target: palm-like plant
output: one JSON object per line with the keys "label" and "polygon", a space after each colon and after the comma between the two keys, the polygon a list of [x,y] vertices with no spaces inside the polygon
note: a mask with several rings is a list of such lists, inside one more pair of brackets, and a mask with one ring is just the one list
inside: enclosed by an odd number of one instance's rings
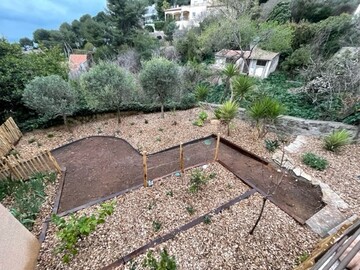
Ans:
{"label": "palm-like plant", "polygon": [[258,138],[262,138],[266,135],[268,131],[267,129],[267,125],[274,123],[277,118],[285,112],[285,107],[281,103],[276,100],[269,97],[265,97],[261,99],[256,101],[250,106],[249,111],[249,116],[256,122],[256,126],[258,133]]}
{"label": "palm-like plant", "polygon": [[239,71],[235,64],[231,63],[229,64],[227,64],[225,68],[221,71],[221,74],[225,77],[225,81],[226,91],[224,94],[225,97],[230,89],[231,91],[230,86],[230,82],[232,78],[238,75],[239,75]]}
{"label": "palm-like plant", "polygon": [[231,96],[231,100],[233,100],[234,99],[239,101],[240,102],[244,97],[246,93],[253,89],[254,85],[254,80],[251,78],[247,76],[243,75],[239,75],[232,79],[231,84],[231,91],[232,89]]}
{"label": "palm-like plant", "polygon": [[230,136],[230,123],[236,116],[239,108],[237,103],[233,101],[230,100],[225,102],[218,108],[217,112],[217,117],[224,123],[226,124],[227,128],[227,135]]}
{"label": "palm-like plant", "polygon": [[198,84],[195,89],[195,98],[199,101],[205,101],[208,95],[209,91],[209,87],[207,85],[203,84]]}

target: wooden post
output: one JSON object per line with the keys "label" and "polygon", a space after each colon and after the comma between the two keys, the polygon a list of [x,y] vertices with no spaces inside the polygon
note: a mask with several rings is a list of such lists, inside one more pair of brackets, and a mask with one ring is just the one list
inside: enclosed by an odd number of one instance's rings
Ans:
{"label": "wooden post", "polygon": [[147,153],[145,150],[143,153],[143,173],[144,183],[144,187],[147,187]]}
{"label": "wooden post", "polygon": [[8,167],[10,171],[16,178],[21,179],[21,175],[18,174],[14,169],[8,160],[4,157],[3,158],[4,163],[8,166]]}
{"label": "wooden post", "polygon": [[183,175],[185,171],[184,168],[184,154],[183,145],[184,144],[180,143],[180,166],[181,172]]}
{"label": "wooden post", "polygon": [[53,164],[55,168],[58,172],[59,173],[61,173],[61,169],[55,158],[53,157],[49,150],[45,150],[47,151],[45,152],[48,156],[50,160]]}
{"label": "wooden post", "polygon": [[214,161],[217,161],[218,159],[219,150],[220,140],[220,133],[217,134],[217,139],[215,152]]}

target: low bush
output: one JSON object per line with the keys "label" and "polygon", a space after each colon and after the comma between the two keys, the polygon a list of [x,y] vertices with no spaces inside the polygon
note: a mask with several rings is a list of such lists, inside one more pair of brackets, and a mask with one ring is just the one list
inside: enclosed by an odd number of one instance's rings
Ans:
{"label": "low bush", "polygon": [[347,130],[341,129],[343,130],[338,130],[333,132],[329,135],[324,138],[324,148],[329,151],[335,152],[339,150],[339,148],[350,143],[350,134]]}
{"label": "low bush", "polygon": [[325,170],[328,166],[328,162],[326,159],[316,155],[312,153],[305,153],[302,158],[303,163],[306,165],[310,166],[310,167],[315,169],[321,171]]}
{"label": "low bush", "polygon": [[210,178],[209,176],[204,173],[201,169],[194,169],[196,170],[192,171],[190,178],[190,185],[189,190],[191,193],[195,193],[199,191],[202,187],[206,185],[206,184]]}
{"label": "low bush", "polygon": [[104,223],[106,217],[111,215],[114,211],[115,201],[108,203],[102,203],[96,215],[93,214],[89,216],[85,215],[78,217],[73,214],[67,219],[57,216],[54,214],[51,219],[53,223],[57,226],[58,230],[56,234],[60,241],[55,251],[57,253],[62,253],[63,262],[67,263],[78,253],[77,244],[80,239],[82,240],[84,236],[87,236],[94,231],[98,225]]}
{"label": "low bush", "polygon": [[13,201],[10,208],[10,212],[29,230],[31,230],[46,198],[45,188],[48,183],[53,183],[56,178],[56,174],[47,174],[37,173],[25,182],[17,180],[10,180],[0,181],[0,200],[7,196],[7,195],[12,197]]}
{"label": "low bush", "polygon": [[148,251],[147,255],[142,264],[143,267],[148,267],[152,270],[176,270],[177,268],[176,264],[175,257],[169,255],[166,249],[165,250],[164,248],[160,254],[160,259],[158,262],[154,256],[152,251]]}
{"label": "low bush", "polygon": [[266,139],[265,141],[265,145],[266,149],[270,152],[274,152],[275,150],[279,148],[280,144],[278,140],[274,140]]}
{"label": "low bush", "polygon": [[193,125],[201,127],[203,126],[205,121],[207,120],[208,116],[208,115],[205,111],[201,111],[199,114],[198,119],[196,119],[193,123]]}

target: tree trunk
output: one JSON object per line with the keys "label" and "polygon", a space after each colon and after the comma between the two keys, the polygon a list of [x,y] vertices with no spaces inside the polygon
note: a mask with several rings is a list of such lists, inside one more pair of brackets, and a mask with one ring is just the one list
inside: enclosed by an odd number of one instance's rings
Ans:
{"label": "tree trunk", "polygon": [[264,197],[263,200],[263,202],[262,207],[257,220],[256,221],[253,227],[249,233],[250,235],[254,235],[253,234],[257,226],[260,221],[263,214],[265,205],[267,200],[268,199]]}
{"label": "tree trunk", "polygon": [[68,132],[69,131],[70,131],[69,125],[68,124],[67,115],[65,114],[63,114],[63,118],[64,124]]}
{"label": "tree trunk", "polygon": [[120,110],[118,107],[117,112],[117,121],[119,125],[121,122],[120,114]]}
{"label": "tree trunk", "polygon": [[227,123],[227,136],[230,136],[230,123]]}
{"label": "tree trunk", "polygon": [[164,104],[161,104],[161,118],[164,118]]}

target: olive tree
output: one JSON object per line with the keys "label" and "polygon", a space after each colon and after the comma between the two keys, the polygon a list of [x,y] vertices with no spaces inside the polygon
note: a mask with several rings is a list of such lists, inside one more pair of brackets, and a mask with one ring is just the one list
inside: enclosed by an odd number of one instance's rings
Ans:
{"label": "olive tree", "polygon": [[113,63],[102,62],[92,68],[81,76],[80,81],[81,89],[83,90],[84,96],[88,106],[91,110],[99,111],[116,110],[117,114],[118,123],[121,123],[120,114],[120,110],[123,103],[126,100],[131,96],[135,86],[134,80],[131,73]]}
{"label": "olive tree", "polygon": [[23,101],[26,106],[34,110],[46,119],[53,119],[59,116],[62,116],[66,127],[68,128],[67,116],[72,115],[76,110],[76,92],[71,88],[70,84],[57,75],[51,75],[44,77],[36,77],[26,85],[23,95]]}
{"label": "olive tree", "polygon": [[170,98],[180,85],[180,79],[179,68],[177,64],[168,60],[164,58],[160,57],[161,58],[154,58],[144,64],[144,67],[140,73],[140,79],[144,92],[150,97],[155,97],[161,106],[161,117],[164,118],[164,105],[166,101]]}

